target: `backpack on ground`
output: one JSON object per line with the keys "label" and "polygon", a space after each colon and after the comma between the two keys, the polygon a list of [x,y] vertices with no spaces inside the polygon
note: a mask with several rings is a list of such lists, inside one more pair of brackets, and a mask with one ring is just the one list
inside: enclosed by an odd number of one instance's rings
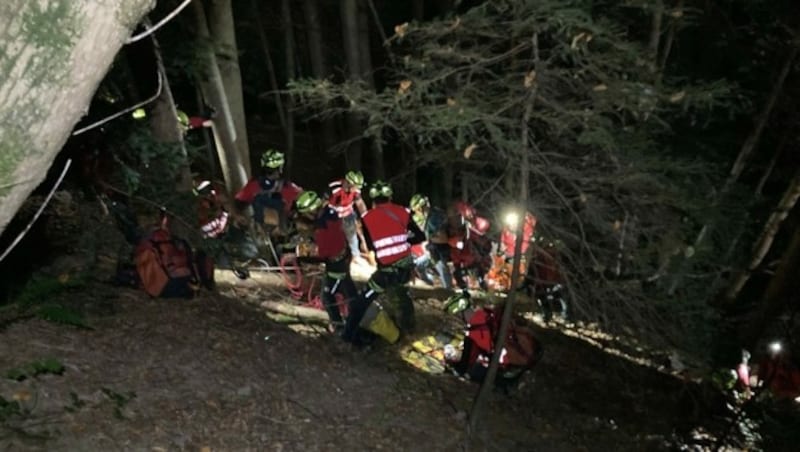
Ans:
{"label": "backpack on ground", "polygon": [[154,297],[173,298],[191,298],[199,288],[200,284],[213,286],[213,264],[208,256],[201,254],[195,256],[190,245],[186,240],[174,237],[169,232],[166,222],[166,217],[162,217],[161,225],[154,229],[140,240],[134,251],[134,260],[141,285],[145,292]]}
{"label": "backpack on ground", "polygon": [[[455,361],[447,361],[447,365],[458,374],[479,382],[484,380],[495,349],[495,345],[500,326],[501,315],[502,311],[501,307],[494,308],[482,307],[473,312],[467,323],[463,347],[460,358]],[[538,340],[534,336],[531,329],[517,324],[512,320],[501,356],[495,385],[502,386],[507,386],[515,384],[525,371],[533,368],[540,360],[543,354],[543,348]]]}

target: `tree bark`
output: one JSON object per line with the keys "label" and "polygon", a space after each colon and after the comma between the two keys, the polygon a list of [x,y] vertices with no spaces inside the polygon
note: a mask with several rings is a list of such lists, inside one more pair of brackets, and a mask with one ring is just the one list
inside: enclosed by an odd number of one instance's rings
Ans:
{"label": "tree bark", "polygon": [[[224,179],[229,193],[236,193],[249,179],[240,155],[236,150],[235,141],[236,134],[225,89],[213,49],[205,51],[206,72],[205,77],[201,82],[201,89],[208,104],[218,112],[218,118],[213,123],[212,130]],[[202,1],[194,1],[193,5],[195,12],[198,37],[210,41],[210,37],[204,8]]]}
{"label": "tree bark", "polygon": [[215,46],[216,58],[220,74],[227,98],[231,117],[236,133],[234,141],[241,162],[247,175],[252,174],[250,162],[250,156],[240,68],[238,57],[238,48],[235,33],[235,26],[231,0],[211,0],[210,5],[209,26],[211,35]]}
{"label": "tree bark", "polygon": [[[361,60],[359,55],[360,49],[359,45],[358,6],[358,0],[340,0],[340,11],[343,30],[344,52],[348,70],[348,78],[353,82],[362,81],[360,65]],[[347,114],[348,138],[352,140],[350,144],[348,153],[349,169],[361,170],[362,148],[361,131],[363,127],[361,119],[353,114]]]}
{"label": "tree bark", "polygon": [[[324,56],[323,45],[323,39],[318,0],[304,0],[304,12],[306,27],[309,54],[312,76],[317,79],[325,79],[329,77],[330,71]],[[331,118],[323,118],[320,120],[322,136],[321,134],[322,148],[327,151],[333,148],[336,142],[336,137],[335,126]]]}
{"label": "tree bark", "polygon": [[187,150],[185,146],[183,129],[178,119],[177,110],[172,93],[158,42],[155,37],[151,35],[156,63],[159,75],[162,79],[163,87],[160,96],[154,101],[150,117],[150,124],[153,136],[157,142],[173,144],[180,155],[181,163],[177,183],[177,192],[189,192],[192,188],[192,178]]}
{"label": "tree bark", "polygon": [[794,176],[782,198],[771,214],[754,246],[754,253],[747,268],[738,274],[729,286],[725,296],[725,301],[729,303],[735,300],[749,279],[752,273],[758,268],[769,251],[780,226],[794,207],[800,197],[800,171]]}
{"label": "tree bark", "polygon": [[47,175],[47,171],[77,122],[87,111],[93,95],[116,55],[138,22],[156,3],[152,0],[109,0],[102,2],[83,0],[3,0],[0,4],[0,17],[5,22],[0,40],[0,66],[5,70],[0,82],[0,233],[4,229],[28,196]]}

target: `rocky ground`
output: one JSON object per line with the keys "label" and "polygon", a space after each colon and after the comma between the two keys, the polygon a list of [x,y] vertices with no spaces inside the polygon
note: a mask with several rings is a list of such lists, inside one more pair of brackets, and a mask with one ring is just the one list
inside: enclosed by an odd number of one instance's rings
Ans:
{"label": "rocky ground", "polygon": [[[64,365],[63,373],[32,375],[20,381],[0,378],[0,394],[6,402],[18,402],[20,411],[0,406],[0,448],[4,450],[305,450],[492,450],[581,451],[702,450],[703,439],[724,431],[726,419],[715,416],[699,386],[612,354],[557,329],[533,326],[546,349],[544,360],[509,394],[494,393],[476,431],[468,439],[465,425],[478,385],[448,375],[424,373],[405,363],[398,354],[402,344],[378,346],[368,351],[350,349],[332,337],[271,320],[247,299],[281,299],[283,292],[267,280],[257,280],[233,287],[222,282],[217,293],[205,293],[192,300],[158,300],[132,289],[122,289],[95,282],[59,295],[60,301],[84,313],[92,329],[82,329],[31,319],[13,322],[0,331],[0,373],[51,357]],[[438,296],[417,292],[420,335],[428,334],[450,321],[441,312]]]}

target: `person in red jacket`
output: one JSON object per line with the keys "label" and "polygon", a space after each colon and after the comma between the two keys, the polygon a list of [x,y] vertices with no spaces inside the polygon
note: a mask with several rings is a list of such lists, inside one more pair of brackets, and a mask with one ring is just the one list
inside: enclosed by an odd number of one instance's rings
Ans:
{"label": "person in red jacket", "polygon": [[[424,234],[415,223],[409,210],[405,207],[391,202],[393,191],[390,185],[378,180],[370,187],[370,196],[373,201],[373,207],[362,216],[365,240],[369,249],[374,251],[377,263],[377,269],[372,275],[357,299],[351,304],[343,335],[343,340],[358,344],[360,340],[358,332],[358,327],[369,305],[381,294],[391,289],[400,288],[410,280],[413,267],[413,260],[410,246],[424,242]],[[401,296],[399,326],[402,331],[409,332],[414,328],[414,311],[413,302],[407,290],[401,290],[399,295]]]}
{"label": "person in red jacket", "polygon": [[451,206],[449,213],[449,242],[451,247],[450,254],[454,268],[454,278],[458,287],[462,290],[462,297],[469,298],[468,285],[466,279],[467,273],[472,269],[482,290],[487,290],[485,276],[491,266],[491,242],[486,235],[490,226],[489,221],[485,218],[478,216],[473,207],[462,201],[458,201]]}
{"label": "person in red jacket", "polygon": [[362,173],[358,171],[350,171],[346,174],[344,179],[334,181],[329,184],[329,194],[328,201],[329,205],[335,209],[338,215],[343,221],[344,229],[346,234],[352,257],[357,259],[360,255],[360,247],[357,221],[359,217],[367,211],[366,206],[363,201],[361,195],[361,189],[364,184],[364,177]]}
{"label": "person in red jacket", "polygon": [[357,295],[357,291],[350,274],[349,260],[350,256],[342,223],[335,210],[326,204],[315,191],[303,191],[296,200],[296,210],[301,220],[313,222],[314,240],[316,247],[316,255],[297,258],[301,260],[325,263],[325,273],[321,298],[325,309],[330,319],[332,332],[340,333],[344,325],[335,295],[340,292],[348,300],[353,300]]}
{"label": "person in red jacket", "polygon": [[[501,250],[506,260],[509,261],[515,256],[516,232],[519,221],[519,216],[515,213],[509,213],[504,220],[504,226],[501,232],[500,241]],[[521,253],[524,256],[533,240],[535,228],[538,220],[530,213],[525,213],[522,236],[522,244]]]}

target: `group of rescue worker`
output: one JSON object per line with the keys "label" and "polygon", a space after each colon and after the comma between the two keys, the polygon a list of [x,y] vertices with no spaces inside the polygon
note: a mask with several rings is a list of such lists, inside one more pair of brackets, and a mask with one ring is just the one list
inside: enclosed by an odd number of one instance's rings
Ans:
{"label": "group of rescue worker", "polygon": [[[493,264],[492,250],[506,262],[513,260],[516,224],[508,222],[496,243],[489,238],[490,222],[465,201],[458,201],[444,209],[432,206],[428,197],[422,194],[413,195],[408,206],[394,203],[392,185],[380,180],[369,184],[369,208],[361,195],[366,182],[360,171],[348,171],[343,178],[330,182],[326,194],[304,189],[283,178],[284,154],[271,148],[261,156],[262,173],[252,179],[230,200],[223,197],[222,192],[206,180],[197,184],[195,192],[200,202],[200,226],[205,238],[219,240],[231,222],[240,224],[248,220],[240,214],[245,206],[251,206],[254,223],[260,225],[271,222],[279,235],[285,233],[290,222],[311,234],[315,252],[297,257],[299,262],[324,263],[325,269],[321,300],[330,320],[330,331],[340,335],[344,341],[361,346],[375,337],[358,327],[366,312],[381,294],[391,290],[400,309],[396,321],[401,333],[410,333],[414,328],[414,308],[407,284],[415,277],[432,286],[437,278],[444,289],[458,288],[457,299],[470,300],[470,275],[481,290],[488,290],[486,276]],[[362,263],[366,254],[376,267],[363,289],[358,291],[350,274],[350,263]],[[535,218],[527,213],[524,218],[522,253],[526,252],[534,238]],[[343,319],[336,300],[337,293],[347,302],[348,316]]]}

